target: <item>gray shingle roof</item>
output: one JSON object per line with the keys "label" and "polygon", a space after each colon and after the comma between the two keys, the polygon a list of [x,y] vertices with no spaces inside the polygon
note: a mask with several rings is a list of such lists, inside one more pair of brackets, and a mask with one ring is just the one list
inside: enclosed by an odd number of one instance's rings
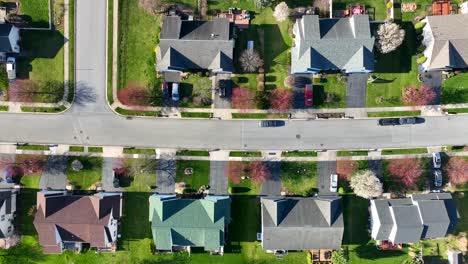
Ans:
{"label": "gray shingle roof", "polygon": [[417,194],[413,195],[409,198],[399,199],[380,199],[371,201],[371,205],[375,210],[371,210],[373,219],[372,234],[373,238],[377,240],[390,240],[396,243],[410,243],[419,241],[420,239],[444,237],[449,232],[454,229],[459,217],[455,204],[450,193],[429,193],[427,194]]}
{"label": "gray shingle roof", "polygon": [[468,15],[463,15],[459,14],[457,15],[429,16],[427,18],[428,25],[432,34],[433,42],[433,46],[429,64],[427,68],[429,70],[434,69],[457,68],[468,68]]}
{"label": "gray shingle roof", "polygon": [[232,60],[234,43],[231,36],[229,20],[225,18],[216,18],[212,21],[183,21],[178,17],[165,17],[160,36],[160,41],[157,53],[157,71],[164,71],[169,69],[183,71],[194,69],[206,69],[210,70],[232,72],[233,68]]}
{"label": "gray shingle roof", "polygon": [[342,202],[340,197],[326,198],[282,198],[268,197],[261,199],[262,207],[262,234],[263,236],[262,245],[265,250],[285,249],[290,250],[325,249],[340,249],[344,229],[342,211]]}
{"label": "gray shingle roof", "polygon": [[373,51],[374,43],[374,39],[370,33],[369,19],[367,15],[358,16],[354,16],[350,18],[332,19],[320,19],[314,15],[306,15],[296,21],[294,28],[294,32],[296,35],[296,41],[291,53],[292,55],[291,72],[296,73],[325,70],[329,69],[338,70],[345,70],[349,72],[372,71],[374,67]]}
{"label": "gray shingle roof", "polygon": [[13,26],[10,24],[0,24],[0,52],[13,52],[12,43],[10,42],[9,35],[11,31]]}

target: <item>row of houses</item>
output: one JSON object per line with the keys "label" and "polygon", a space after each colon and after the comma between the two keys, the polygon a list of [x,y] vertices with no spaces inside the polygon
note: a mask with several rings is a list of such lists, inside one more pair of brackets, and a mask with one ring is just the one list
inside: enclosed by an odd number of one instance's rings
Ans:
{"label": "row of houses", "polygon": [[[368,15],[357,15],[341,18],[320,18],[316,15],[305,15],[295,21],[293,29],[293,45],[291,49],[291,74],[316,73],[324,71],[341,71],[345,73],[370,72],[374,71],[374,45],[376,40],[371,32],[370,24]],[[156,68],[159,73],[170,72],[183,72],[197,70],[205,70],[215,73],[230,73],[234,71],[233,60],[233,51],[235,44],[232,27],[227,18],[215,18],[211,21],[203,21],[183,20],[177,16],[168,16],[164,18],[156,58]],[[453,15],[429,16],[424,20],[427,24],[424,30],[424,43],[426,47],[425,55],[428,59],[424,66],[424,70],[448,70],[468,68],[468,15],[455,14]]]}
{"label": "row of houses", "polygon": [[[37,202],[34,223],[44,254],[61,254],[65,249],[80,252],[84,246],[94,248],[100,252],[112,252],[117,250],[117,241],[120,237],[120,224],[123,215],[124,197],[122,193],[99,192],[92,195],[77,195],[67,191],[44,190],[37,193]],[[260,197],[261,228],[257,236],[264,250],[270,253],[310,250],[330,251],[341,249],[345,223],[341,196],[317,196],[315,197]],[[222,255],[229,238],[229,226],[232,221],[232,214],[231,207],[231,197],[225,196],[209,195],[197,198],[155,193],[149,197],[149,219],[155,248],[157,252],[170,252],[184,250],[190,252],[192,248],[201,248],[214,254]],[[407,243],[416,243],[423,239],[443,238],[454,230],[459,218],[455,204],[450,193],[411,194],[408,198],[370,200],[370,233],[379,246],[395,248]],[[19,235],[14,227],[14,218],[16,211],[17,189],[1,189],[0,194],[0,245],[5,248],[12,246],[13,237]],[[124,206],[137,206],[128,204]]]}

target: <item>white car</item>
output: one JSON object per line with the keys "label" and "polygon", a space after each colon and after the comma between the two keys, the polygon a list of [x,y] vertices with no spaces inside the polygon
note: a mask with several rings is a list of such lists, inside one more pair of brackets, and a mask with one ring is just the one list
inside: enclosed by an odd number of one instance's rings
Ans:
{"label": "white car", "polygon": [[338,175],[336,174],[331,174],[330,177],[330,192],[337,192],[338,186]]}
{"label": "white car", "polygon": [[172,100],[175,102],[179,101],[180,97],[179,96],[179,84],[177,83],[173,83],[172,86]]}
{"label": "white car", "polygon": [[441,168],[441,160],[440,153],[438,152],[432,154],[433,166],[436,170],[437,169]]}
{"label": "white car", "polygon": [[13,80],[16,79],[16,62],[15,58],[11,57],[9,57],[8,56],[6,65],[7,75],[9,80]]}

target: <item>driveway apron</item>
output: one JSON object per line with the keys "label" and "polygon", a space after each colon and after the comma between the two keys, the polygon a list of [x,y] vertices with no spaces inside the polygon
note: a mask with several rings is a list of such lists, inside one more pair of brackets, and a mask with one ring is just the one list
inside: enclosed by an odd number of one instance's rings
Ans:
{"label": "driveway apron", "polygon": [[60,190],[65,189],[67,181],[67,175],[66,175],[68,163],[68,156],[56,156],[52,155],[47,157],[47,161],[41,177],[39,185],[40,189],[53,189]]}

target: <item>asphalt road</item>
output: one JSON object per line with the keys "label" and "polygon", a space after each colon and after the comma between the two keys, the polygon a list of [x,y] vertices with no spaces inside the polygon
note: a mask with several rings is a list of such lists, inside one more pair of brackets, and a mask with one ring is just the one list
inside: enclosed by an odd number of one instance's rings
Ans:
{"label": "asphalt road", "polygon": [[445,145],[462,145],[468,143],[468,116],[427,117],[425,124],[395,127],[379,127],[376,119],[351,120],[347,119],[331,120],[287,121],[285,127],[273,128],[260,128],[257,121],[229,120],[188,120],[145,118],[127,118],[116,115],[110,111],[105,100],[106,70],[105,49],[107,45],[105,38],[106,27],[105,22],[106,5],[104,0],[80,0],[76,7],[76,76],[78,95],[76,102],[69,111],[62,115],[39,114],[22,114],[0,113],[0,141],[4,143],[28,143],[113,146],[125,146],[163,148],[226,149],[292,150],[299,149],[340,149],[406,147],[419,147]]}

